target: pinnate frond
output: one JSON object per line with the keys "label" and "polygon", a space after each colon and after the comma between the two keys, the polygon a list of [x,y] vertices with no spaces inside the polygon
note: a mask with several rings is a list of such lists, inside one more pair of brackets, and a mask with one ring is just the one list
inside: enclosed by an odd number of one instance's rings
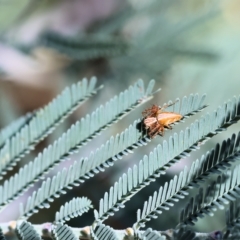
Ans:
{"label": "pinnate frond", "polygon": [[[188,153],[192,150],[196,149],[199,139],[202,141],[207,139],[211,136],[217,134],[216,129],[222,132],[221,125],[226,125],[225,116],[225,104],[223,107],[219,107],[218,110],[211,115],[207,114],[198,121],[197,121],[184,131],[181,131],[179,135],[175,133],[174,137],[170,137],[169,142],[165,141],[163,143],[163,147],[159,144],[149,156],[149,158],[145,155],[144,179],[140,179],[136,186],[129,189],[127,193],[123,195],[123,189],[118,189],[118,184],[115,184],[117,189],[115,191],[119,192],[119,199],[114,199],[114,202],[110,201],[108,212],[103,216],[105,210],[101,210],[102,215],[98,219],[106,219],[109,215],[109,213],[113,214],[113,212],[118,210],[120,206],[138,191],[150,182],[155,180],[161,173],[165,173],[166,169],[177,160],[177,161],[182,157],[186,156],[185,151]],[[77,166],[77,162],[73,164],[76,166],[69,169],[69,173],[75,173],[73,174],[67,174],[68,171],[65,169],[60,173],[43,183],[36,196],[36,191],[28,200],[27,207],[21,212],[26,216],[30,216],[39,207],[49,206],[48,201],[52,201],[54,196],[67,192],[63,189],[70,187],[68,186],[75,183],[76,175],[81,176],[81,175],[72,169]],[[138,177],[139,173],[143,175],[142,170],[139,171],[137,166],[134,166],[134,170],[129,168],[129,173],[134,172]],[[141,161],[139,167],[141,170],[144,161]],[[41,197],[41,191],[45,193],[45,197]],[[229,122],[235,122],[231,119],[226,123],[230,126]],[[126,173],[119,181],[127,177]],[[105,195],[105,199],[112,194]],[[81,162],[79,162],[79,167],[81,170]],[[130,182],[128,186],[132,186]],[[207,134],[204,137],[203,134]],[[108,207],[108,204],[104,205]],[[28,207],[32,205],[32,208]],[[129,178],[131,178],[130,173]]]}
{"label": "pinnate frond", "polygon": [[16,165],[16,162],[33,149],[36,144],[43,139],[61,122],[70,114],[85,100],[92,95],[96,93],[95,89],[96,79],[94,76],[89,82],[85,79],[77,84],[73,84],[71,87],[68,87],[59,95],[46,106],[36,112],[34,116],[29,123],[22,127],[18,133],[6,141],[6,143],[0,151],[0,176],[7,173],[5,171],[12,169],[12,166]]}
{"label": "pinnate frond", "polygon": [[55,223],[68,221],[72,218],[74,218],[80,216],[84,213],[88,211],[92,206],[91,202],[88,198],[84,197],[80,197],[82,198],[74,198],[70,201],[61,206],[60,211],[55,214]]}
{"label": "pinnate frond", "polygon": [[175,229],[173,232],[173,240],[198,240],[197,236],[196,238],[196,233],[193,231],[189,229],[184,229],[186,228],[182,227],[179,229]]}
{"label": "pinnate frond", "polygon": [[122,39],[117,38],[108,36],[109,37],[104,37],[96,35],[86,37],[76,38],[71,38],[60,35],[56,33],[46,33],[41,37],[40,41],[41,45],[54,49],[63,54],[76,60],[85,60],[103,57],[108,57],[117,56],[123,54],[125,54],[129,47],[127,42]]}
{"label": "pinnate frond", "polygon": [[[204,94],[200,96],[199,95],[198,93],[194,94],[191,94],[187,97],[188,96],[184,96],[181,101],[178,97],[174,102],[176,102],[171,106],[170,106],[165,109],[166,111],[179,113],[185,118],[186,118],[197,113],[198,112],[202,111],[207,106],[204,102],[206,98],[206,94]],[[173,103],[173,101],[168,101],[167,103],[163,104],[164,105],[159,107],[163,107],[165,105]]]}
{"label": "pinnate frond", "polygon": [[207,114],[199,120],[195,121],[188,129],[187,127],[185,131],[181,131],[179,135],[175,132],[174,137],[170,137],[168,143],[165,139],[162,145],[159,144],[150,154],[149,157],[145,156],[143,160],[141,160],[138,168],[135,164],[134,168],[129,168],[127,174],[123,174],[110,190],[104,194],[104,198],[100,199],[99,212],[95,210],[94,212],[96,221],[102,221],[106,219],[121,207],[123,207],[125,202],[129,200],[134,195],[144,187],[157,178],[162,173],[164,174],[166,169],[181,158],[186,156],[189,152],[198,148],[198,143],[205,141],[223,130],[222,127],[227,127],[239,120],[240,103],[236,106],[236,98],[233,98],[233,101],[225,104],[212,114]]}
{"label": "pinnate frond", "polygon": [[54,240],[78,240],[79,238],[75,235],[71,229],[71,228],[66,225],[60,224],[60,223],[58,224],[54,227],[52,231],[52,235]]}
{"label": "pinnate frond", "polygon": [[217,211],[217,208],[224,209],[224,204],[228,204],[230,201],[234,201],[240,197],[239,187],[240,185],[240,175],[238,174],[240,169],[240,165],[239,165],[233,169],[235,170],[229,171],[224,175],[219,175],[217,181],[211,184],[205,192],[201,187],[198,195],[190,200],[186,207],[181,211],[180,222],[183,224],[193,224],[197,221],[198,217],[203,217],[205,213],[213,217],[213,211]]}
{"label": "pinnate frond", "polygon": [[31,239],[36,240],[40,240],[42,239],[40,235],[39,235],[31,224],[31,223],[24,221],[18,226],[17,225],[16,231],[18,236],[20,240],[27,240]]}
{"label": "pinnate frond", "polygon": [[[121,146],[120,142],[121,142],[123,138],[128,138],[128,143],[135,142],[138,138],[141,133],[136,132],[135,128],[137,121],[122,133],[117,135],[115,138],[113,137],[98,149],[90,154],[89,158],[85,158],[74,162],[73,165],[69,166],[68,169],[64,169],[52,178],[48,178],[47,181],[50,185],[50,187],[46,184],[42,184],[42,187],[40,189],[44,188],[43,191],[46,192],[46,201],[53,201],[54,196],[59,196],[59,194],[64,194],[66,188],[71,189],[71,186],[77,186],[81,183],[93,176],[100,171],[104,171],[106,167],[112,166],[114,162],[116,157],[121,158],[117,153],[121,152]],[[132,134],[134,131],[137,135]],[[49,188],[51,189],[44,189]]]}
{"label": "pinnate frond", "polygon": [[[199,163],[198,159],[191,166],[189,171],[187,171],[187,167],[185,167],[184,171],[179,174],[179,176],[175,176],[170,182],[171,183],[166,182],[163,188],[161,186],[158,192],[155,191],[153,195],[149,197],[148,201],[145,202],[142,210],[138,209],[137,214],[137,222],[134,224],[135,228],[144,227],[146,222],[152,219],[157,218],[157,214],[161,214],[163,210],[167,210],[175,204],[173,203],[189,194],[185,191],[190,188],[199,187],[198,183],[202,182],[202,179],[207,178],[210,173],[221,173],[218,169],[224,170],[228,161],[225,159],[233,160],[233,155],[235,156],[239,149],[239,141],[240,133],[238,136],[237,140],[235,141],[236,136],[233,134],[232,138],[222,142],[221,148],[221,152],[220,149],[219,144],[217,144],[216,148],[211,151],[211,154],[207,153],[206,158],[204,155]],[[215,158],[214,162],[211,158]],[[226,161],[225,165],[223,161]]]}
{"label": "pinnate frond", "polygon": [[148,201],[145,201],[144,206],[142,210],[138,209],[137,214],[137,221],[134,225],[134,229],[136,229],[136,230],[141,227],[145,227],[145,223],[150,220],[154,218],[157,218],[156,214],[161,214],[163,210],[167,210],[174,205],[174,202],[178,202],[180,197],[180,199],[184,198],[184,196],[189,194],[186,192],[181,190],[185,185],[187,182],[188,178],[188,174],[187,167],[185,167],[184,171],[182,171],[179,175],[179,176],[180,177],[176,176],[168,183],[167,181],[164,185],[164,187],[161,186],[158,192],[156,190],[153,195],[149,197]]}
{"label": "pinnate frond", "polygon": [[220,174],[222,170],[223,171],[230,167],[232,162],[238,160],[240,153],[240,133],[239,131],[238,135],[234,134],[229,139],[225,140],[220,144],[216,144],[215,148],[213,149],[205,155],[202,156],[200,160],[195,161],[192,165],[191,170],[189,170],[195,174],[191,175],[192,181],[190,184],[190,187],[197,187],[198,182],[200,182],[204,179],[208,178],[211,174]]}
{"label": "pinnate frond", "polygon": [[[128,153],[132,153],[133,150],[139,146],[145,145],[150,140],[145,138],[141,139],[142,133],[137,130],[137,125],[141,120],[137,120],[124,131],[122,133],[118,134],[114,137],[113,136],[104,144],[94,152],[90,154],[89,158],[82,159],[80,164],[78,164],[79,168],[71,168],[75,170],[80,168],[79,174],[72,172],[66,175],[76,176],[71,179],[77,182],[83,182],[90,177],[92,177],[100,171],[104,171],[106,167],[112,166],[115,161],[122,158],[123,155],[127,155]],[[198,94],[188,96],[188,98],[184,97],[182,102],[187,105],[186,101],[192,103],[192,99],[195,99],[194,104],[191,104],[191,106],[188,106],[188,111],[184,111],[187,114],[201,110],[203,107],[203,99],[205,98],[205,94],[199,98]],[[43,162],[45,158],[43,158],[41,162]],[[28,170],[27,172],[32,172]]]}
{"label": "pinnate frond", "polygon": [[150,228],[148,228],[145,232],[138,236],[139,239],[142,240],[166,240],[166,237],[161,235],[159,232],[155,231]]}
{"label": "pinnate frond", "polygon": [[199,146],[215,135],[223,131],[228,127],[237,122],[240,118],[240,97],[238,101],[235,97],[232,100],[222,106],[219,106],[217,110],[210,114],[208,113],[203,116],[198,120],[193,123],[182,132],[181,130],[179,134],[175,133],[170,137],[168,142],[164,140],[162,145],[164,146],[158,150],[164,154],[163,158],[165,163],[161,169],[163,171],[164,171],[180,159],[189,156],[189,152],[199,149]]}
{"label": "pinnate frond", "polygon": [[[126,90],[108,101],[105,105],[98,108],[90,115],[88,115],[71,126],[69,130],[65,133],[51,145],[50,145],[31,162],[20,169],[18,173],[13,176],[8,180],[6,180],[0,188],[0,193],[4,193],[0,199],[0,206],[10,202],[31,186],[32,183],[38,179],[55,165],[77,151],[83,145],[94,137],[107,127],[120,119],[133,109],[151,98],[152,91],[155,81],[150,81],[145,92],[143,83],[140,79],[134,86],[131,86]],[[135,138],[141,134],[137,133],[132,138],[135,142]],[[12,187],[8,188],[10,184]],[[120,135],[121,138],[123,135]]]}
{"label": "pinnate frond", "polygon": [[[83,168],[90,170],[92,174],[97,173],[100,171],[104,171],[105,168],[113,165],[113,160],[116,161],[119,159],[122,159],[122,156],[132,153],[134,149],[140,146],[146,145],[151,139],[142,136],[142,132],[137,129],[138,125],[141,121],[141,119],[137,120],[131,125],[121,133],[116,135],[115,137],[111,137],[108,141],[93,153],[93,151],[89,158],[83,161],[89,166]],[[195,112],[201,111],[205,106],[202,101],[205,99],[205,95],[201,95],[200,99],[198,94],[191,94],[188,98],[185,96],[182,101],[182,105],[186,104],[188,106],[187,110],[182,108],[185,113],[184,117],[185,116],[191,115]],[[175,100],[179,102],[177,109],[179,108],[181,101],[178,99]],[[194,98],[194,105],[192,103]],[[189,101],[189,104],[185,103]]]}
{"label": "pinnate frond", "polygon": [[110,227],[100,223],[98,225],[97,224],[93,230],[91,227],[91,236],[93,240],[118,240],[118,239],[114,230]]}
{"label": "pinnate frond", "polygon": [[[134,87],[130,86],[129,89],[119,94],[119,97],[114,97],[113,99],[106,103],[105,108],[103,107],[97,108],[100,110],[93,112],[93,121],[86,121],[86,126],[82,124],[82,134],[79,134],[80,130],[70,128],[66,135],[68,136],[69,130],[74,136],[67,139],[75,139],[80,136],[83,140],[80,144],[81,145],[105,128],[125,115],[135,107],[150,99],[153,87],[154,87],[154,81],[150,81],[145,92],[143,82],[139,80]],[[85,162],[82,160],[73,165],[79,164],[79,168],[73,170],[71,166],[68,171],[75,171],[75,173],[66,175],[67,171],[66,168],[51,179],[49,179],[43,183],[37,194],[29,197],[28,201],[31,202],[36,200],[35,197],[42,202],[45,201],[52,200],[51,196],[58,196],[57,192],[66,193],[63,189],[68,187],[82,176],[81,165]],[[5,203],[14,191],[17,196],[25,187],[20,188],[20,190],[16,191],[16,187],[10,189],[6,187],[10,184],[17,187],[21,184],[13,185],[16,181],[17,177],[11,177],[9,181],[5,181],[4,186],[0,188],[0,192],[4,193],[0,202]],[[68,153],[68,149],[71,145],[70,141],[66,144],[64,140],[59,148],[54,148],[56,151],[49,151],[50,156],[43,154],[44,158],[39,158],[48,160],[53,158],[52,156],[56,157],[56,153],[57,149],[59,151],[58,155],[63,154],[64,157],[79,148],[74,147]],[[38,167],[34,169],[34,175],[37,175],[35,171],[40,171],[39,175],[44,171],[41,167],[43,163],[39,160],[32,163],[37,165]],[[42,204],[36,202],[36,205],[32,203],[32,210],[40,206],[43,207],[44,203]],[[20,211],[28,216],[29,216],[33,213],[28,206],[27,211],[31,211],[31,214],[24,211]],[[29,171],[25,171],[30,174],[24,176],[29,177],[32,173]],[[32,183],[32,178],[28,182]],[[45,207],[50,204],[45,203]]]}
{"label": "pinnate frond", "polygon": [[0,148],[4,145],[6,141],[14,135],[26,124],[34,117],[34,113],[27,113],[26,115],[19,118],[8,125],[0,131]]}

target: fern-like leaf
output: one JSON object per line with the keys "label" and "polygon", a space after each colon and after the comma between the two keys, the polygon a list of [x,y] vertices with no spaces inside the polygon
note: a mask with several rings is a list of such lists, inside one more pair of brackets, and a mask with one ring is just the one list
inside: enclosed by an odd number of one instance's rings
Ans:
{"label": "fern-like leaf", "polygon": [[[225,104],[224,107],[219,107],[217,112],[215,112],[211,115],[207,114],[201,118],[201,122],[197,121],[192,125],[190,129],[188,127],[185,131],[181,131],[179,135],[175,133],[174,137],[170,137],[169,144],[165,140],[163,143],[163,147],[159,144],[149,156],[149,159],[146,155],[143,161],[140,161],[139,168],[135,165],[133,169],[129,169],[129,178],[133,179],[140,174],[141,177],[143,174],[143,163],[144,161],[144,177],[134,180],[137,185],[131,188],[127,193],[123,195],[123,189],[118,189],[118,183],[115,184],[117,189],[113,190],[119,192],[119,199],[114,199],[114,203],[110,201],[108,213],[104,214],[100,219],[106,219],[109,215],[118,210],[120,206],[132,196],[150,182],[155,180],[161,173],[165,173],[165,169],[171,164],[181,158],[186,156],[185,151],[188,153],[196,148],[198,144],[198,141],[202,141],[207,139],[211,136],[217,134],[216,129],[221,132],[222,130],[219,126],[228,124],[229,127],[234,122],[231,118],[227,123],[225,120]],[[82,168],[82,161],[73,163],[75,164],[70,167],[68,171],[65,169],[52,178],[44,182],[38,192],[29,197],[27,205],[21,212],[22,216],[29,216],[40,207],[49,206],[48,201],[53,201],[53,198],[65,193],[67,192],[64,189],[71,187],[72,184],[75,185],[78,178],[82,176],[81,172],[75,170],[78,169],[83,169],[83,173],[86,169]],[[137,176],[130,177],[132,171]],[[118,181],[122,181],[122,178],[126,178],[126,174]],[[132,186],[130,182],[128,186]],[[101,210],[102,215],[104,211]],[[79,179],[80,183],[81,179]]]}
{"label": "fern-like leaf", "polygon": [[230,139],[229,137],[228,139],[223,141],[221,144],[217,144],[214,149],[213,149],[205,155],[202,156],[200,160],[195,161],[190,170],[193,174],[190,176],[191,180],[190,186],[186,186],[185,190],[189,187],[196,187],[198,186],[198,182],[200,182],[204,179],[208,178],[211,174],[218,174],[225,170],[229,167],[231,166],[230,162],[234,162],[239,158],[240,152],[240,132],[239,132],[237,138],[236,135],[237,134],[233,134]]}
{"label": "fern-like leaf", "polygon": [[[204,109],[204,108],[208,106],[205,104],[204,103],[206,96],[206,94],[204,94],[200,96],[199,95],[198,93],[194,94],[190,94],[187,98],[187,96],[184,96],[180,102],[180,99],[178,98],[174,102],[174,104],[166,108],[166,111],[180,113],[183,117],[184,118],[188,118],[188,117],[197,113]],[[168,104],[168,105],[172,103],[172,101],[168,101],[168,103],[163,104],[163,106]]]}
{"label": "fern-like leaf", "polygon": [[[143,83],[140,79],[134,86],[131,86],[126,90],[113,98],[104,105],[99,107],[92,114],[87,116],[76,123],[65,133],[51,145],[50,145],[31,162],[20,169],[18,173],[13,176],[8,180],[6,180],[0,188],[0,193],[4,193],[0,199],[0,206],[3,206],[13,200],[30,187],[34,181],[38,180],[41,176],[51,169],[55,165],[77,151],[83,145],[98,134],[107,127],[120,119],[133,109],[151,98],[152,91],[155,82],[151,80],[145,92]],[[136,136],[135,137],[139,136],[138,132]],[[121,138],[124,135],[120,135]],[[135,138],[131,139],[135,141]]]}
{"label": "fern-like leaf", "polygon": [[38,110],[35,115],[28,124],[23,127],[16,135],[6,141],[6,143],[0,151],[0,176],[7,173],[5,172],[11,169],[24,155],[31,151],[38,142],[45,138],[48,134],[52,132],[55,127],[61,122],[70,114],[85,100],[92,95],[96,93],[95,89],[96,79],[94,76],[89,82],[85,79],[77,84],[73,84],[71,88],[66,88],[61,94],[46,106],[42,109]]}
{"label": "fern-like leaf", "polygon": [[150,228],[148,228],[145,232],[138,236],[139,239],[142,240],[166,240],[166,237],[161,235],[159,232],[155,231]]}
{"label": "fern-like leaf", "polygon": [[[142,137],[142,132],[138,131],[137,126],[140,122],[140,120],[137,120],[124,131],[121,133],[116,135],[116,137],[112,137],[104,144],[98,149],[94,152],[92,152],[89,158],[85,158],[81,166],[81,173],[80,177],[83,183],[84,178],[88,178],[93,176],[100,171],[104,171],[106,167],[112,166],[114,162],[126,155],[133,152],[133,150],[139,146],[146,145],[151,139]],[[204,106],[202,101],[205,97],[205,95],[202,96],[199,101],[197,93],[193,98],[200,104],[194,104],[193,107],[189,106],[188,111],[184,111],[186,115],[183,116],[188,116],[196,112],[201,110]],[[188,98],[184,97],[182,102],[188,106],[185,101],[191,102],[193,94]]]}
{"label": "fern-like leaf", "polygon": [[16,232],[20,240],[27,240],[31,239],[36,240],[40,240],[42,239],[40,235],[38,234],[34,228],[29,222],[23,221],[18,227],[17,225]]}
{"label": "fern-like leaf", "polygon": [[[179,175],[179,177],[175,176],[170,182],[171,183],[166,182],[163,187],[161,186],[158,192],[155,191],[153,195],[149,197],[148,201],[145,202],[142,210],[138,209],[137,214],[137,221],[134,225],[135,232],[139,227],[144,227],[146,222],[151,220],[149,219],[157,218],[156,214],[161,214],[163,210],[167,210],[174,205],[174,202],[176,202],[180,199],[185,198],[183,197],[189,193],[180,190],[185,186],[188,176],[187,167],[185,167],[184,171],[182,171]],[[178,193],[179,191],[179,194],[175,194]]]}
{"label": "fern-like leaf", "polygon": [[232,138],[222,142],[221,148],[218,143],[215,149],[212,150],[210,154],[209,153],[205,156],[203,156],[200,162],[198,160],[192,164],[189,171],[187,171],[187,167],[185,167],[184,171],[179,174],[179,176],[175,176],[169,183],[165,183],[164,187],[160,187],[159,191],[154,193],[144,204],[143,210],[138,209],[137,214],[137,221],[134,225],[135,229],[145,226],[145,222],[149,221],[154,218],[157,218],[156,214],[161,214],[163,210],[168,210],[169,207],[173,206],[174,202],[178,201],[178,198],[185,198],[183,197],[189,193],[185,192],[190,188],[199,187],[198,183],[203,179],[208,177],[210,173],[221,173],[218,169],[224,170],[228,162],[229,161],[233,161],[238,154],[239,147],[240,133],[238,136],[237,140],[235,141],[236,136],[233,134]]}
{"label": "fern-like leaf", "polygon": [[164,163],[160,170],[164,172],[168,168],[182,158],[189,156],[189,152],[199,149],[199,146],[215,135],[223,131],[228,127],[237,122],[240,118],[240,97],[238,100],[234,97],[232,100],[222,106],[218,107],[218,109],[211,114],[208,113],[200,118],[200,120],[197,120],[188,127],[183,131],[178,134],[176,133],[172,136],[170,136],[169,141],[163,141],[163,147],[159,146],[158,152],[159,151],[164,154],[163,159]]}
{"label": "fern-like leaf", "polygon": [[19,131],[20,131],[22,127],[28,123],[34,116],[36,114],[32,113],[29,113],[24,116],[14,121],[10,124],[4,128],[0,131],[0,148],[4,145],[7,140],[12,137]]}
{"label": "fern-like leaf", "polygon": [[58,223],[62,223],[66,221],[68,221],[72,218],[74,218],[80,216],[84,213],[88,211],[92,206],[91,202],[88,198],[84,197],[80,198],[74,198],[70,201],[61,206],[60,211],[58,212],[56,212],[55,218],[55,222]]}
{"label": "fern-like leaf", "polygon": [[183,227],[179,228],[181,229],[177,229],[173,231],[173,240],[197,240],[200,239],[196,237],[196,233],[190,230],[191,229],[186,229]]}
{"label": "fern-like leaf", "polygon": [[[140,79],[133,87],[129,86],[129,90],[124,91],[124,93],[120,93],[119,97],[115,97],[107,103],[105,108],[101,107],[98,109],[100,110],[93,113],[93,122],[86,121],[86,126],[83,124],[82,134],[78,134],[80,133],[74,129],[74,132],[72,128],[68,131],[72,131],[73,136],[68,139],[76,139],[80,135],[84,140],[79,144],[81,145],[95,135],[101,130],[105,128],[125,115],[132,109],[137,106],[148,100],[152,97],[151,95],[154,84],[154,81],[150,81],[148,86],[145,92],[143,83]],[[81,171],[75,172],[75,174],[67,174],[68,178],[66,180],[66,168],[60,173],[51,180],[49,179],[43,183],[39,191],[43,191],[44,194],[40,193],[37,194],[37,198],[41,196],[41,202],[52,198],[48,197],[53,195],[58,195],[57,192],[65,193],[64,188],[68,187],[69,184],[73,184],[81,175]],[[10,178],[10,181],[5,181],[3,188],[0,186],[0,193],[3,192],[4,194],[0,200],[3,204],[7,201],[11,201],[14,197],[7,197],[9,196],[13,196],[12,192],[16,192],[14,198],[19,195],[19,192],[23,191],[25,187],[19,188],[19,183],[16,186],[12,183],[17,182],[16,179],[19,179],[16,174],[15,177]],[[61,146],[58,151],[59,151],[58,155],[63,154],[65,158],[68,152],[65,148],[71,147],[70,143],[61,142]],[[33,171],[39,171],[35,169],[41,169],[40,174],[43,171],[39,165],[42,165],[40,160],[34,162],[33,167],[36,163],[40,164],[35,167]],[[50,156],[44,155],[47,160],[52,159],[52,154],[56,154],[56,151],[49,151]],[[43,208],[44,202],[42,205],[38,203],[37,205],[30,205],[36,207],[42,206]],[[28,199],[28,201],[35,201],[35,194],[34,197]],[[78,162],[80,168],[76,168],[81,170],[82,161]],[[14,187],[10,189],[8,187],[10,183]],[[26,173],[33,174],[29,171],[23,171]],[[44,189],[50,186],[51,184],[51,189]],[[23,211],[29,216],[31,214],[24,211]],[[33,212],[27,207],[27,211]],[[59,188],[52,185],[57,184]],[[72,150],[77,150],[75,146]],[[16,191],[16,187],[18,187],[19,191]],[[44,206],[49,206],[46,202]],[[23,175],[25,176],[29,178],[29,175]],[[91,137],[88,135],[92,133]],[[72,171],[72,168],[69,170]],[[57,155],[53,155],[55,157]],[[32,163],[28,164],[31,165]]]}
{"label": "fern-like leaf", "polygon": [[[142,134],[137,130],[137,126],[140,120],[137,120],[124,131],[120,134],[117,134],[116,137],[112,137],[104,144],[98,149],[94,152],[92,152],[89,158],[82,159],[79,165],[80,169],[78,176],[76,173],[66,174],[68,175],[75,176],[74,181],[84,182],[86,178],[87,179],[100,171],[104,171],[106,167],[112,166],[115,160],[122,159],[122,155],[127,155],[128,153],[132,153],[133,149],[147,143],[140,138]],[[185,111],[186,114],[192,114],[193,110],[195,112],[200,110],[204,106],[202,105],[204,94],[200,99],[199,104],[195,104],[194,107],[189,107],[187,112]],[[184,97],[182,102],[186,105],[186,97]],[[198,95],[196,94],[194,98],[196,100],[198,100]],[[188,100],[192,99],[192,94],[188,99]],[[43,162],[44,158],[40,161]],[[79,169],[74,167],[73,169]],[[29,169],[27,172],[31,172]]]}
{"label": "fern-like leaf", "polygon": [[104,198],[100,199],[99,212],[94,210],[96,221],[102,221],[106,219],[121,207],[124,207],[123,203],[127,201],[141,189],[153,181],[162,173],[164,174],[166,169],[181,158],[186,156],[190,151],[194,150],[198,147],[198,143],[205,141],[223,130],[221,126],[227,127],[239,120],[240,106],[239,100],[237,106],[236,102],[236,98],[233,98],[233,104],[230,102],[221,107],[211,115],[207,114],[198,121],[198,120],[193,123],[190,128],[186,128],[186,131],[181,131],[179,135],[175,133],[174,137],[170,136],[169,143],[163,140],[163,146],[159,145],[150,153],[149,157],[145,156],[143,160],[140,160],[139,167],[135,166],[129,169],[127,174],[123,174],[119,181],[115,183],[114,187],[111,187],[109,192],[104,193]]}
{"label": "fern-like leaf", "polygon": [[118,239],[114,230],[110,227],[100,223],[101,224],[96,225],[94,229],[91,228],[91,237],[95,240],[118,240]]}
{"label": "fern-like leaf", "polygon": [[52,233],[53,239],[56,240],[78,240],[79,238],[75,235],[71,229],[71,228],[66,225],[61,224],[57,224],[55,228],[53,228]]}
{"label": "fern-like leaf", "polygon": [[[240,183],[240,175],[238,174],[240,169],[240,164],[232,171],[227,171],[226,175],[220,175],[217,180],[217,182],[215,182],[204,192],[202,188],[200,189],[199,193],[196,197],[191,199],[185,208],[181,211],[180,222],[184,224],[189,224],[194,225],[194,222],[197,221],[198,217],[203,217],[203,214],[207,214],[213,217],[213,211],[216,211],[217,208],[224,209],[224,204],[228,204],[230,200],[231,201],[235,201],[236,199],[240,197],[240,193],[239,189]],[[225,179],[227,175],[227,180]]]}
{"label": "fern-like leaf", "polygon": [[54,33],[47,33],[42,36],[40,40],[40,44],[54,49],[63,54],[76,60],[85,60],[103,57],[111,57],[123,54],[125,54],[129,47],[126,41],[122,39],[115,38],[111,37],[105,37],[94,35],[96,36],[90,36],[83,38],[67,38],[58,34]]}

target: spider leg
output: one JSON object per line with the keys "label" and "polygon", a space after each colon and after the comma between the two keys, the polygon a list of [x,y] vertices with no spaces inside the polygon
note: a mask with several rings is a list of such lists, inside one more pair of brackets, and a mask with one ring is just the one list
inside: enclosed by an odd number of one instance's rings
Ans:
{"label": "spider leg", "polygon": [[165,135],[164,134],[164,126],[162,125],[160,125],[158,130],[158,134],[161,136]]}
{"label": "spider leg", "polygon": [[160,131],[161,133],[162,126],[157,123],[156,123],[154,127],[150,128],[149,135],[152,139],[154,137],[158,134],[159,134]]}
{"label": "spider leg", "polygon": [[150,138],[153,138],[158,135],[158,132],[156,132],[150,136],[152,137]]}
{"label": "spider leg", "polygon": [[171,129],[172,129],[172,126],[168,125],[165,125],[166,128]]}
{"label": "spider leg", "polygon": [[168,107],[172,106],[173,105],[180,100],[177,100],[172,103],[164,105],[161,109],[161,112]]}
{"label": "spider leg", "polygon": [[159,132],[159,135],[164,136],[164,130],[162,129],[163,130]]}
{"label": "spider leg", "polygon": [[156,128],[150,129],[151,134],[152,133],[158,132],[159,128],[159,126],[154,127]]}
{"label": "spider leg", "polygon": [[152,132],[153,131],[149,132],[150,139],[151,138],[153,138],[158,135],[158,131],[154,131]]}
{"label": "spider leg", "polygon": [[157,124],[154,124],[148,127],[149,132],[151,132],[155,129],[156,125]]}

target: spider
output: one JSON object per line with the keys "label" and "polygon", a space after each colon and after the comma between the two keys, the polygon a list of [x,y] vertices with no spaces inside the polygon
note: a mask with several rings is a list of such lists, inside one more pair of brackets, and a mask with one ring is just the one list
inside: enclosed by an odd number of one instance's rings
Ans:
{"label": "spider", "polygon": [[154,138],[155,136],[159,134],[159,135],[163,136],[164,132],[164,127],[171,129],[173,128],[169,125],[175,122],[180,120],[182,117],[182,115],[177,113],[164,111],[164,109],[174,104],[176,102],[167,105],[164,105],[162,108],[157,106],[158,105],[154,105],[150,108],[142,112],[144,118],[143,122],[147,131],[147,133],[150,138]]}

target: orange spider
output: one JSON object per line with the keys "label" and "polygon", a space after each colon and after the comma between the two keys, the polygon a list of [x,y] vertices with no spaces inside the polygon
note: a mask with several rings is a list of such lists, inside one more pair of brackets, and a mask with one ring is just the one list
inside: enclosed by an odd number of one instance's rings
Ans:
{"label": "orange spider", "polygon": [[171,129],[173,128],[169,125],[175,122],[180,120],[182,117],[182,115],[177,113],[164,111],[164,109],[176,103],[174,101],[174,103],[167,105],[163,106],[162,108],[157,106],[158,105],[154,105],[150,108],[142,112],[144,119],[143,123],[144,123],[146,129],[149,137],[152,138],[159,134],[159,135],[163,136],[164,132],[164,127]]}

